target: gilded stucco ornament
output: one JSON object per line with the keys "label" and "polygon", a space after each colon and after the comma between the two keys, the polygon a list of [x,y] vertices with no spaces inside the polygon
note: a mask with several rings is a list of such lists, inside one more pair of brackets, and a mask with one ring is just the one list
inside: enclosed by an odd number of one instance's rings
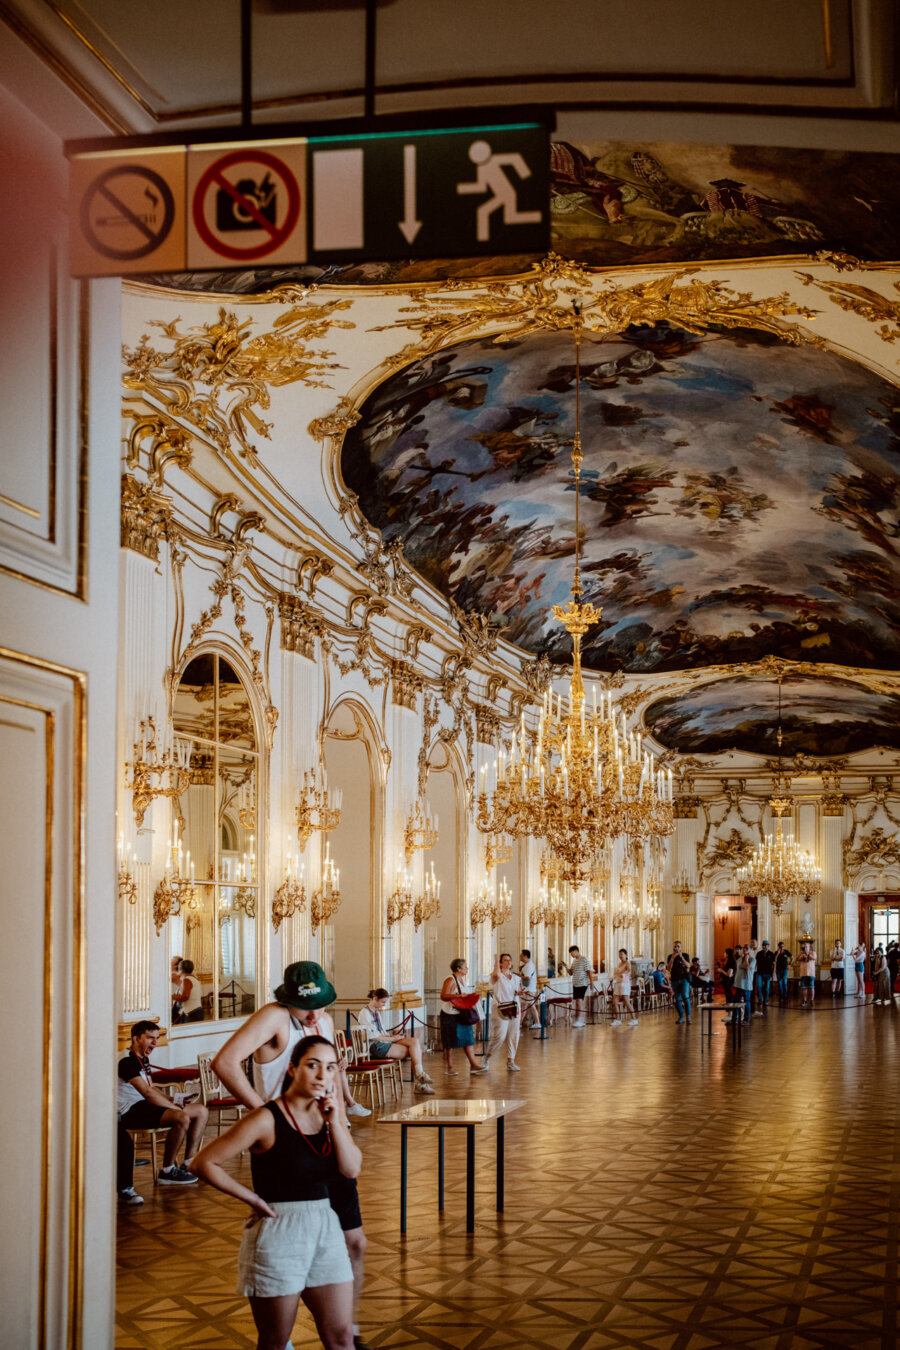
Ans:
{"label": "gilded stucco ornament", "polygon": [[392,687],[392,701],[394,705],[415,711],[417,707],[417,697],[424,687],[424,681],[421,675],[411,666],[405,662],[393,658],[389,663],[389,668]]}
{"label": "gilded stucco ornament", "polygon": [[[876,329],[877,336],[883,341],[891,344],[900,339],[900,299],[893,299],[870,287],[855,282],[823,280],[808,273],[798,272],[797,274],[806,286],[814,286],[828,296],[832,302],[845,312],[854,314],[871,324],[881,325]],[[893,283],[894,290],[900,297],[900,282]]]}
{"label": "gilded stucco ornament", "polygon": [[409,292],[413,303],[402,308],[397,321],[371,329],[376,332],[406,327],[420,336],[391,357],[388,364],[394,370],[450,344],[496,329],[495,341],[502,343],[534,333],[572,329],[577,320],[572,301],[576,301],[584,329],[600,335],[613,335],[631,326],[667,322],[692,332],[705,332],[711,324],[729,328],[749,327],[764,330],[796,345],[807,341],[819,345],[820,340],[798,325],[784,321],[789,315],[810,319],[817,312],[798,304],[785,292],[764,298],[737,291],[718,280],[702,281],[692,277],[693,269],[684,268],[622,287],[581,265],[550,254],[523,277],[489,283],[477,294],[443,290]]}
{"label": "gilded stucco ornament", "polygon": [[279,599],[278,612],[281,624],[281,649],[294,652],[311,661],[315,660],[317,642],[326,638],[327,626],[323,614],[296,595],[282,594]]}
{"label": "gilded stucco ornament", "polygon": [[852,836],[844,840],[842,846],[844,874],[844,885],[849,884],[851,875],[864,865],[882,869],[887,867],[900,865],[900,842],[896,835],[887,836],[882,828],[876,828],[862,838],[857,846],[853,847]]}
{"label": "gilded stucco ornament", "polygon": [[216,321],[199,324],[182,331],[178,317],[170,322],[151,320],[149,326],[158,330],[166,346],[155,347],[146,333],[134,348],[124,347],[125,387],[155,397],[173,416],[196,427],[224,453],[236,445],[239,454],[253,462],[258,454],[252,436],[269,438],[270,426],[260,415],[270,407],[270,388],[300,382],[312,387],[330,387],[326,375],[340,367],[332,352],[318,345],[331,328],[354,328],[351,322],[336,318],[338,312],[352,307],[350,299],[290,303],[296,297],[282,289],[275,298],[289,306],[268,332],[254,332],[254,319],[239,320],[235,312],[220,306]]}
{"label": "gilded stucco ornament", "polygon": [[149,486],[141,483],[129,474],[123,474],[121,481],[120,524],[120,546],[138,553],[156,563],[159,559],[159,540],[166,537],[171,519],[172,501],[170,497],[157,493]]}
{"label": "gilded stucco ornament", "polygon": [[710,847],[706,848],[701,844],[697,844],[697,863],[701,881],[723,868],[732,871],[748,863],[753,853],[754,845],[736,828],[732,828],[727,838],[715,837]]}

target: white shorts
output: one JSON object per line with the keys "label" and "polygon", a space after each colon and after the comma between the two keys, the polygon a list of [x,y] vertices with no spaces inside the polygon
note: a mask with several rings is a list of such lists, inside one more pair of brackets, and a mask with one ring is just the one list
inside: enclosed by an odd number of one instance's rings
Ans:
{"label": "white shorts", "polygon": [[631,984],[630,980],[616,980],[614,983],[614,993],[619,996],[630,996],[631,990]]}
{"label": "white shorts", "polygon": [[290,1202],[271,1202],[277,1217],[252,1216],[244,1226],[239,1254],[237,1292],[243,1296],[274,1297],[301,1293],[305,1288],[351,1282],[353,1277],[345,1240],[339,1221],[328,1199]]}

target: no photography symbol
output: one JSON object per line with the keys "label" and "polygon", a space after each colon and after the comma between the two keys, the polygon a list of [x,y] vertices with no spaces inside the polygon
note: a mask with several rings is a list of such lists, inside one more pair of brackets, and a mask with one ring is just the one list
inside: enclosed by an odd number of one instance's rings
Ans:
{"label": "no photography symbol", "polygon": [[140,166],[120,166],[105,171],[88,188],[81,203],[80,220],[83,233],[93,249],[103,257],[123,261],[133,261],[149,255],[159,248],[171,231],[175,216],[175,201],[169,185],[158,173]]}

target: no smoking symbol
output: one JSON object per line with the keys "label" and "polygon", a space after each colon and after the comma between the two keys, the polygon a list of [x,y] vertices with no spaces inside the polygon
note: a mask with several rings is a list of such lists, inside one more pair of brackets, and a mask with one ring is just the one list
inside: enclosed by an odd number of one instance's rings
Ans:
{"label": "no smoking symbol", "polygon": [[[264,257],[276,251],[291,237],[300,217],[300,193],[295,176],[280,159],[263,151],[239,150],[226,155],[207,168],[197,183],[193,198],[193,221],[197,234],[206,246],[222,258],[239,261],[249,261]],[[240,166],[240,177],[233,183],[224,171]],[[254,243],[242,246],[238,241],[245,232],[254,234]],[[279,224],[280,199],[283,192],[285,208]],[[257,242],[261,230],[265,236],[262,242]],[[209,220],[210,207],[215,226]],[[260,169],[265,171],[258,183]]]}
{"label": "no smoking symbol", "polygon": [[175,218],[175,204],[172,192],[166,181],[152,170],[138,166],[121,166],[110,169],[98,177],[87,189],[81,204],[80,219],[82,230],[91,247],[103,257],[123,261],[136,261],[155,252],[170,234]]}

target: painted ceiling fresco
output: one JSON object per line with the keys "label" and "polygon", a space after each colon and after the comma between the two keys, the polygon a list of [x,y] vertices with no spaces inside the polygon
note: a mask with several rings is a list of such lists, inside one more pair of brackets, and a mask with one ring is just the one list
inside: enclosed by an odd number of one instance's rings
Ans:
{"label": "painted ceiling fresco", "polygon": [[[720,753],[731,749],[771,756],[777,756],[778,685],[776,680],[740,676],[707,683],[686,694],[663,698],[651,704],[644,714],[645,727],[660,744],[684,753]],[[783,680],[782,699],[783,755],[838,756],[876,746],[900,749],[900,697],[872,692],[851,680],[788,676]]]}
{"label": "painted ceiling fresco", "polygon": [[[847,252],[867,261],[900,260],[900,156],[751,146],[688,145],[672,142],[588,142],[577,144],[560,141],[551,146],[551,248],[570,260],[596,266],[807,254],[823,249]],[[146,281],[185,290],[254,294],[294,280],[377,285],[516,274],[528,270],[537,259],[533,254],[492,258],[381,262],[328,267],[302,266],[156,275]]]}
{"label": "painted ceiling fresco", "polygon": [[[603,607],[602,621],[585,636],[585,664],[599,670],[658,671],[761,659],[764,655],[865,667],[900,668],[900,392],[877,376],[833,352],[791,347],[754,332],[691,334],[662,324],[583,344],[582,370],[584,597]],[[502,627],[504,637],[529,651],[568,662],[571,640],[548,616],[552,603],[566,603],[572,573],[574,500],[568,459],[574,408],[574,352],[570,334],[545,334],[500,346],[487,340],[462,344],[416,362],[379,387],[364,405],[362,420],[346,436],[341,471],[369,520],[389,538],[402,539],[407,560],[444,594]]]}

